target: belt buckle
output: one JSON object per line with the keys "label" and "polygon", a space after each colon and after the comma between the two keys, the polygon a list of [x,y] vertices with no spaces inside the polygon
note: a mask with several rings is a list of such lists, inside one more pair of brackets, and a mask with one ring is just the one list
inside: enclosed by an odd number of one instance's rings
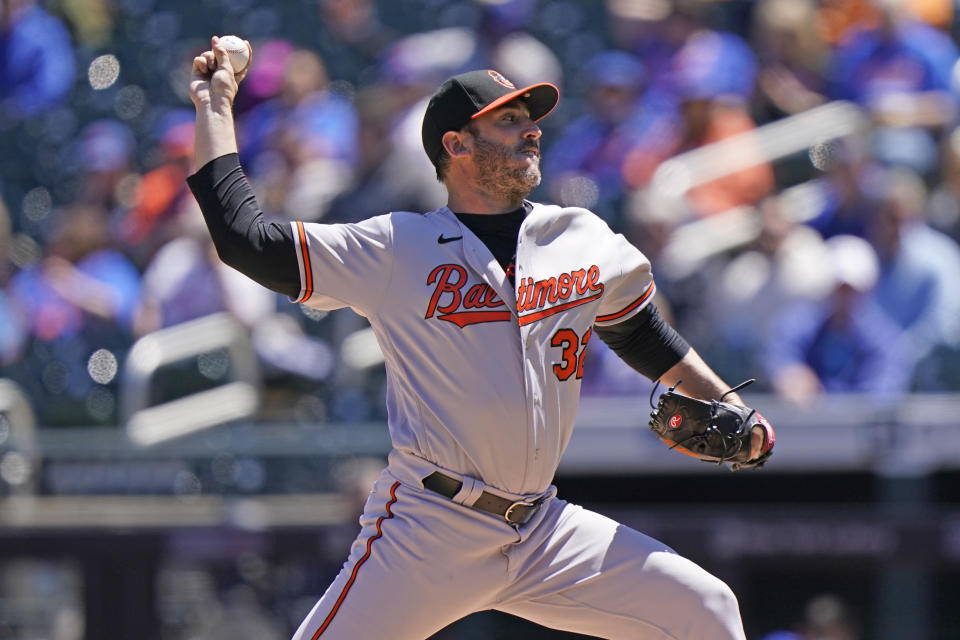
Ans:
{"label": "belt buckle", "polygon": [[[539,499],[534,501],[523,500],[519,500],[511,504],[504,513],[503,517],[507,523],[514,525],[522,525],[529,521],[529,519],[515,521],[511,519],[511,515],[513,514],[514,510],[520,507],[538,507],[541,503],[543,501]],[[535,510],[531,512],[531,518]]]}

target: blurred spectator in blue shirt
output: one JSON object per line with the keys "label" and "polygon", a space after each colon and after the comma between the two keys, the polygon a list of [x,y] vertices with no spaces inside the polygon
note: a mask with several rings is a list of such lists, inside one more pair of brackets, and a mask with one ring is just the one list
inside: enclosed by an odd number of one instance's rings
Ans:
{"label": "blurred spectator in blue shirt", "polygon": [[960,341],[960,248],[946,235],[930,227],[923,219],[927,192],[923,181],[915,174],[906,169],[889,170],[883,182],[884,188],[868,228],[868,237],[876,249],[880,259],[879,279],[874,295],[878,303],[902,330],[907,347],[916,359],[922,358],[938,345],[945,344],[956,347]]}
{"label": "blurred spectator in blue shirt", "polygon": [[277,95],[252,107],[239,118],[238,130],[243,161],[262,195],[261,204],[268,213],[293,218],[315,220],[325,216],[331,199],[348,186],[357,160],[358,119],[353,106],[348,98],[332,90],[323,60],[314,52],[304,49],[297,49],[285,57],[283,80]]}
{"label": "blurred spectator in blue shirt", "polygon": [[240,123],[241,148],[245,163],[255,164],[261,154],[295,143],[300,149],[298,153],[333,158],[352,164],[356,158],[356,116],[348,99],[331,90],[324,61],[313,52],[305,49],[296,49],[288,55],[281,55],[284,65],[282,81],[275,96],[253,107],[244,114]]}
{"label": "blurred spectator in blue shirt", "polygon": [[605,4],[608,29],[616,47],[634,53],[644,64],[646,68],[648,93],[656,99],[665,98],[671,94],[673,85],[673,59],[693,34],[708,27],[703,17],[704,3],[690,2],[676,2],[672,0],[606,0]]}
{"label": "blurred spectator in blue shirt", "polygon": [[833,286],[833,275],[830,269],[830,255],[822,238],[814,229],[793,220],[789,202],[783,195],[768,197],[758,205],[756,214],[760,226],[756,237],[727,261],[716,260],[701,271],[708,284],[704,288],[708,307],[698,315],[712,319],[699,331],[703,338],[698,340],[707,356],[723,367],[725,378],[742,379],[751,377],[751,372],[756,370],[765,350],[764,337],[782,309],[800,302],[818,302],[828,295]]}
{"label": "blurred spectator in blue shirt", "polygon": [[91,328],[89,323],[94,320],[106,322],[128,332],[131,327],[133,313],[139,294],[139,274],[131,262],[109,244],[110,233],[106,211],[86,205],[75,205],[54,213],[55,221],[46,243],[47,256],[38,263],[24,269],[15,275],[11,282],[11,291],[27,313],[33,335],[47,341],[76,336]]}
{"label": "blurred spectator in blue shirt", "polygon": [[[884,116],[884,107],[914,107],[913,114],[934,117],[932,123],[943,123],[943,118],[953,117],[954,99],[949,95],[951,71],[958,56],[956,48],[947,35],[926,23],[915,20],[900,10],[895,2],[879,3],[881,20],[878,25],[853,29],[834,51],[828,77],[831,97],[853,101],[872,109],[880,109],[878,115]],[[930,111],[918,110],[925,99],[931,99],[935,108]],[[898,99],[898,103],[884,103],[889,99]],[[896,111],[887,115],[894,117],[898,115]]]}
{"label": "blurred spectator in blue shirt", "polygon": [[116,383],[115,374],[101,377],[88,368],[91,356],[102,349],[113,355],[100,358],[120,361],[132,342],[132,323],[140,292],[140,276],[134,265],[121,253],[111,246],[107,212],[88,205],[75,205],[54,212],[52,228],[47,237],[46,256],[35,264],[25,268],[14,276],[9,289],[12,299],[24,315],[29,333],[29,342],[24,357],[11,370],[10,376],[26,389],[40,421],[45,424],[109,423],[114,419],[115,401],[104,387],[95,392],[96,384]]}
{"label": "blurred spectator in blue shirt", "polygon": [[843,234],[865,237],[867,224],[876,207],[876,193],[884,174],[884,169],[878,165],[859,139],[850,138],[832,141],[824,148],[823,157],[817,159],[818,166],[825,174],[811,183],[816,195],[815,201],[818,205],[806,222],[825,238]]}
{"label": "blurred spectator in blue shirt", "polygon": [[0,129],[4,129],[65,101],[73,85],[76,72],[76,62],[69,33],[61,21],[45,11],[32,0],[0,0]]}
{"label": "blurred spectator in blue shirt", "polygon": [[[757,129],[746,105],[754,89],[756,62],[747,44],[736,35],[703,30],[691,36],[674,58],[671,88],[677,99],[679,116],[672,126],[657,126],[653,136],[647,136],[627,154],[624,165],[624,179],[630,187],[640,189],[648,186],[661,163],[673,157]],[[684,192],[687,208],[686,217],[706,217],[743,205],[756,204],[769,194],[775,185],[772,167],[759,148],[746,137],[733,154],[720,146],[721,153],[710,157],[711,168],[720,168],[719,177],[688,189]]]}
{"label": "blurred spectator in blue shirt", "polygon": [[830,98],[852,101],[865,107],[879,127],[875,133],[875,153],[882,162],[908,166],[922,174],[934,168],[936,153],[932,131],[939,130],[955,121],[957,114],[957,100],[951,88],[951,75],[958,58],[958,49],[943,31],[911,17],[899,2],[878,2],[879,24],[853,29],[834,51],[831,67],[827,72]]}
{"label": "blurred spectator in blue shirt", "polygon": [[703,29],[693,33],[683,44],[671,61],[670,90],[681,100],[722,97],[728,100],[748,101],[754,92],[758,65],[756,55],[742,38],[732,33]]}
{"label": "blurred spectator in blue shirt", "polygon": [[623,166],[627,153],[635,146],[643,144],[643,136],[654,134],[657,126],[666,126],[671,116],[668,112],[646,104],[642,100],[645,77],[644,67],[638,58],[626,52],[611,50],[595,55],[586,66],[587,84],[585,91],[590,110],[566,125],[556,141],[549,144],[544,161],[544,172],[554,201],[570,206],[580,206],[589,208],[612,224],[616,224],[624,191]]}
{"label": "blurred spectator in blue shirt", "polygon": [[898,328],[877,306],[869,294],[877,282],[879,267],[876,254],[868,242],[855,236],[838,235],[826,241],[834,274],[834,289],[825,302],[803,302],[785,307],[772,326],[764,353],[764,364],[776,392],[788,400],[803,405],[814,401],[823,393],[873,393],[884,396],[894,396],[909,390],[913,362],[902,341],[898,340]]}

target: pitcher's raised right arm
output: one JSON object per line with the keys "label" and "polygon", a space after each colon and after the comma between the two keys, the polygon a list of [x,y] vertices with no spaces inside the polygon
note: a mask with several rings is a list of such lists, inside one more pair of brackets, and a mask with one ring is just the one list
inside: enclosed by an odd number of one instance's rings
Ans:
{"label": "pitcher's raised right arm", "polygon": [[292,230],[287,223],[267,222],[239,162],[233,113],[233,102],[244,74],[234,75],[226,50],[218,44],[218,37],[212,37],[211,49],[194,58],[190,86],[190,95],[196,109],[195,146],[195,163],[199,170],[187,180],[199,204],[219,256],[224,262],[266,287],[295,299],[301,289],[300,276]]}

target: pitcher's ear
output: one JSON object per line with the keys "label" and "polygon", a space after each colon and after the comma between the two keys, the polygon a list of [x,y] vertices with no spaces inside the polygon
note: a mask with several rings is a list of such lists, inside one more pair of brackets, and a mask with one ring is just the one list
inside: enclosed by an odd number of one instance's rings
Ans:
{"label": "pitcher's ear", "polygon": [[448,154],[452,157],[456,157],[468,155],[471,151],[469,143],[466,139],[467,134],[457,131],[449,131],[444,133],[441,140],[444,147]]}

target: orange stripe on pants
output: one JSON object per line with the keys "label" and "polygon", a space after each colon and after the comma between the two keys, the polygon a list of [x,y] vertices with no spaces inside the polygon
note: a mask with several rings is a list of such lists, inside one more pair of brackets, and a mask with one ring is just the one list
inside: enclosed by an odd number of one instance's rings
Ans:
{"label": "orange stripe on pants", "polygon": [[365,554],[359,560],[352,570],[350,577],[329,614],[317,631],[312,637],[312,640],[317,640],[329,626],[356,579],[359,569],[370,556],[373,542],[383,536],[381,526],[384,520],[392,518],[391,506],[397,501],[396,490],[400,486],[400,482],[395,482],[390,489],[391,500],[385,505],[386,515],[379,518],[376,523],[376,534],[370,537],[367,542]]}

